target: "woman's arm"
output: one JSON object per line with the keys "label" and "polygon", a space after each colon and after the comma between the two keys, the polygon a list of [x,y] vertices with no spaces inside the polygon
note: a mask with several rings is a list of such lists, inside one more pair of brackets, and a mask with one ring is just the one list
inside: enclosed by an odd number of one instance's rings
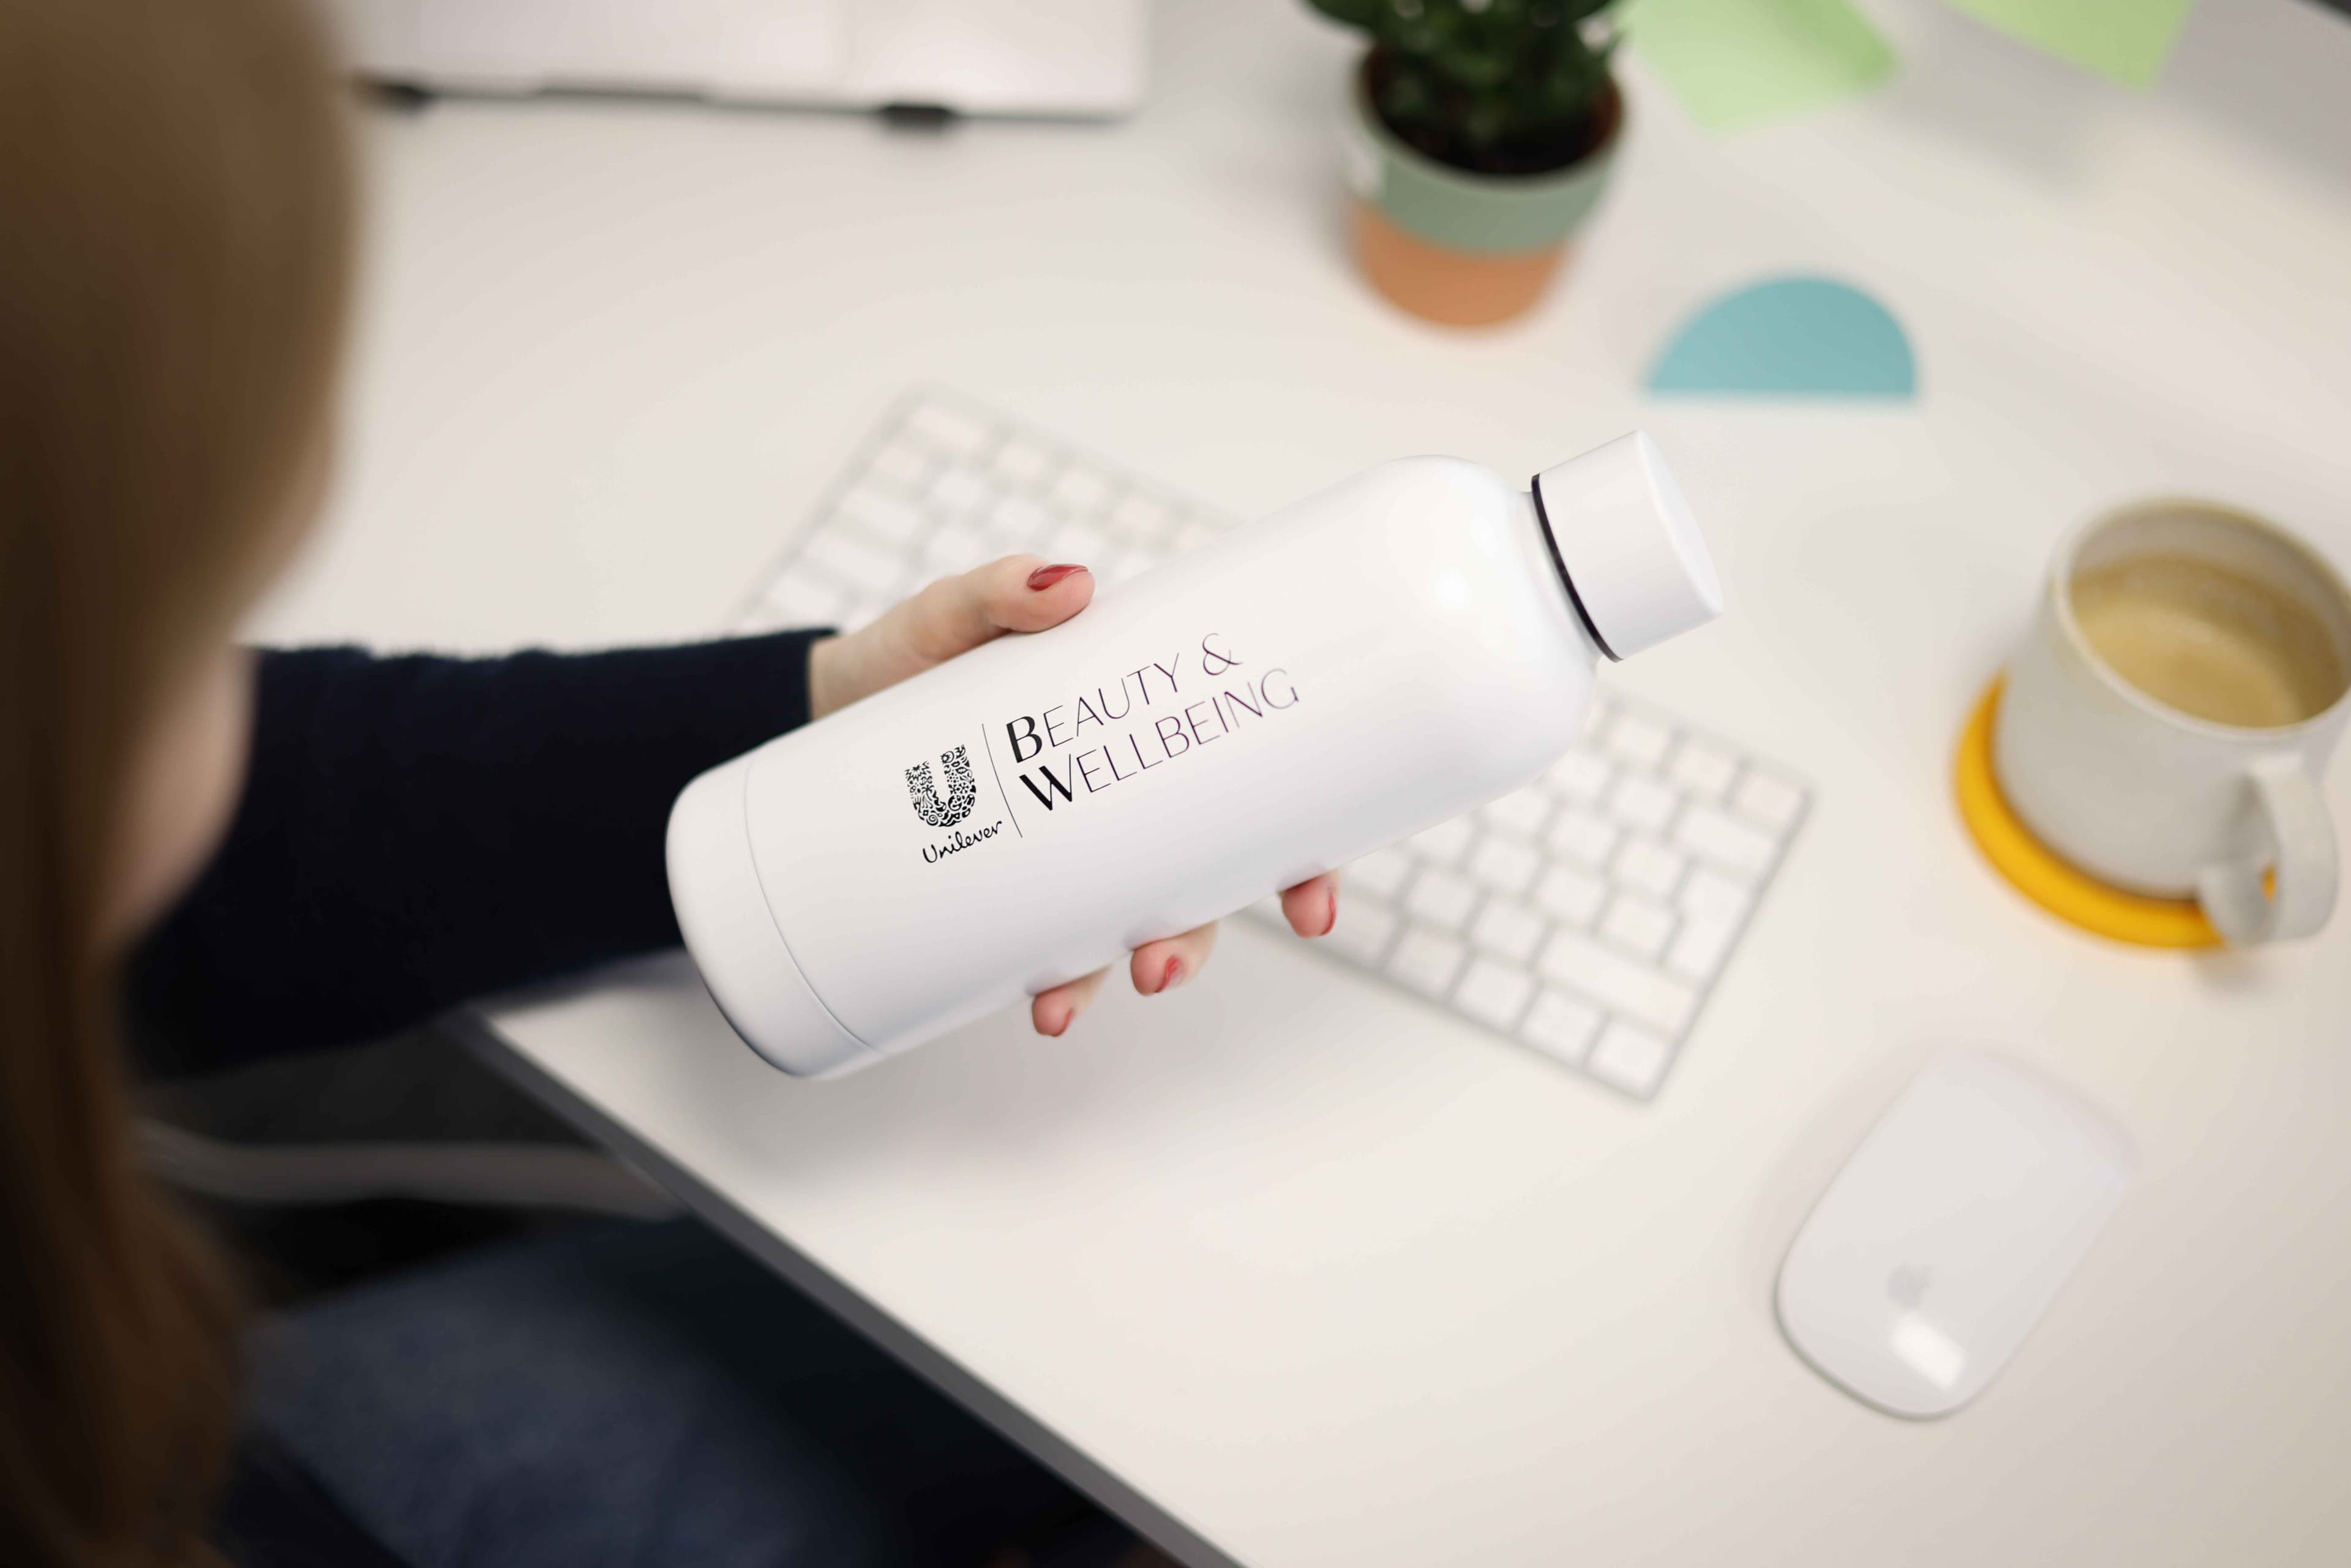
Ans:
{"label": "woman's arm", "polygon": [[496,659],[381,658],[343,647],[262,654],[249,773],[235,821],[220,852],[184,899],[132,956],[129,1000],[134,1031],[158,1068],[187,1071],[370,1039],[423,1020],[464,1000],[679,941],[666,887],[663,844],[670,803],[692,776],[809,719],[809,632],[694,644],[580,654],[526,653]]}
{"label": "woman's arm", "polygon": [[[489,660],[376,657],[342,648],[262,655],[250,774],[226,841],[188,895],[133,956],[130,1022],[152,1070],[197,1071],[387,1034],[469,999],[681,940],[669,901],[663,845],[674,797],[695,774],[783,732],[1002,636],[1043,631],[1082,611],[1094,586],[1085,569],[1013,556],[935,583],[849,636],[800,632],[674,647],[569,655],[532,653]],[[1136,990],[1156,995],[1196,975],[1214,947],[1214,924],[1138,946],[1127,964]],[[1336,920],[1337,875],[1327,873],[1284,891],[1283,912],[1300,936],[1323,936]],[[1106,969],[1037,994],[1029,1009],[1040,1033],[1061,1035],[1103,984]]]}

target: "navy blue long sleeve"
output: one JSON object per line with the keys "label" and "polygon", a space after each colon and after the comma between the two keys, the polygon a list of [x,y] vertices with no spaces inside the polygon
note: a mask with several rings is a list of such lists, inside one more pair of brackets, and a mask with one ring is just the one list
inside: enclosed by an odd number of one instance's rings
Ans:
{"label": "navy blue long sleeve", "polygon": [[480,661],[426,656],[379,657],[347,647],[262,653],[249,774],[227,838],[197,883],[132,956],[127,1004],[149,1065],[165,1071],[207,1071],[268,1055],[364,1040],[423,1020],[465,1000],[678,942],[662,854],[667,813],[676,793],[695,774],[808,720],[807,652],[815,632],[578,655],[534,652]]}

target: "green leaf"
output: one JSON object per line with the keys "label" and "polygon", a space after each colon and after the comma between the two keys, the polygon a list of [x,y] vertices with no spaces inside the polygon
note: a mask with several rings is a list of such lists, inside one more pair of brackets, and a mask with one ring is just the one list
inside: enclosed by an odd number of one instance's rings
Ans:
{"label": "green leaf", "polygon": [[1376,26],[1380,14],[1385,9],[1384,0],[1308,0],[1311,6],[1336,22],[1365,31],[1373,31]]}
{"label": "green leaf", "polygon": [[1614,0],[1308,0],[1318,12],[1367,35],[1386,60],[1378,107],[1392,124],[1426,131],[1426,146],[1463,142],[1484,148],[1503,142],[1538,141],[1587,120],[1607,89],[1613,36],[1587,43],[1583,24],[1608,10]]}

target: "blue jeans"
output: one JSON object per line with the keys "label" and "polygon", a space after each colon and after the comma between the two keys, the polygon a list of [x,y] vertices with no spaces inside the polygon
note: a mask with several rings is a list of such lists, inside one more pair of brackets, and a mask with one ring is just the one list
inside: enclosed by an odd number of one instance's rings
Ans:
{"label": "blue jeans", "polygon": [[1085,1513],[1075,1494],[977,1421],[771,1273],[691,1220],[657,1224],[591,1223],[372,1283],[269,1321],[251,1341],[251,1420],[294,1453],[357,1521],[415,1568],[828,1568],[975,1563],[1008,1537]]}

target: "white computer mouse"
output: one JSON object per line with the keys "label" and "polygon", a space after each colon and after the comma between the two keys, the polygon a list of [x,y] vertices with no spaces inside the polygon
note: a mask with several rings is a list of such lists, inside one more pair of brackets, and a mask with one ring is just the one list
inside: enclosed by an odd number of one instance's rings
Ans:
{"label": "white computer mouse", "polygon": [[1943,1056],[1913,1082],[1861,1144],[1800,1229],[1782,1267],[1776,1294],[1778,1317],[1792,1345],[1818,1371],[1867,1404],[1897,1416],[1922,1419],[1948,1415],[1975,1397],[2007,1362],[2078,1264],[2126,1191],[2137,1161],[2127,1135],[2103,1115],[2022,1068],[1971,1051]]}

